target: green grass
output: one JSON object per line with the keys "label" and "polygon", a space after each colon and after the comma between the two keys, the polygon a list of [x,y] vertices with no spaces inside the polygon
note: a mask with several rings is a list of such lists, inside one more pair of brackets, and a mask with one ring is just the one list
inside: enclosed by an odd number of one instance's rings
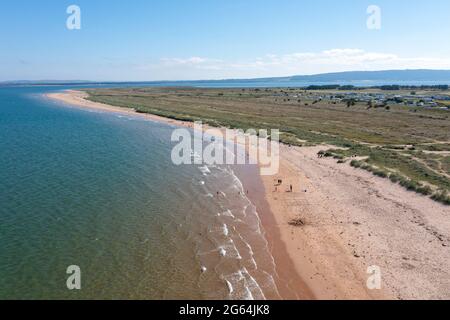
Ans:
{"label": "green grass", "polygon": [[327,151],[328,155],[332,153],[333,157],[340,156],[346,158],[352,157],[354,155],[366,157],[365,163],[369,166],[376,167],[385,172],[396,172],[414,181],[427,183],[443,189],[450,190],[450,180],[444,175],[440,174],[429,168],[422,163],[415,160],[400,152],[392,150],[387,150],[381,147],[373,147],[356,144],[346,150],[336,149]]}
{"label": "green grass", "polygon": [[440,191],[440,192],[434,194],[432,197],[433,200],[440,202],[446,205],[450,205],[450,196],[448,192],[444,191]]}

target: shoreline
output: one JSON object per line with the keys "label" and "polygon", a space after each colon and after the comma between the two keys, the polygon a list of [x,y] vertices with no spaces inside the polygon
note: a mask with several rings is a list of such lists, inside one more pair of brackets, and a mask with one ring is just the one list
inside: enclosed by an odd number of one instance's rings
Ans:
{"label": "shoreline", "polygon": [[[450,271],[446,270],[446,265],[450,264],[450,223],[448,216],[450,209],[429,199],[407,191],[385,179],[376,177],[365,171],[352,168],[347,164],[338,164],[332,159],[317,159],[317,152],[326,148],[326,146],[298,148],[280,144],[280,172],[274,177],[260,176],[265,192],[261,197],[250,197],[252,201],[268,204],[268,214],[262,215],[269,217],[263,225],[271,241],[272,251],[277,254],[277,269],[282,270],[286,278],[296,277],[292,284],[293,291],[302,292],[298,298],[333,299],[443,299],[450,297]],[[83,108],[140,116],[155,121],[192,128],[192,123],[169,119],[154,115],[137,113],[132,109],[111,106],[86,100],[83,92],[70,90],[62,93],[49,93],[46,97]],[[366,285],[369,275],[366,269],[371,266],[377,266],[381,269],[382,285],[380,290],[369,290]],[[274,179],[282,179],[284,184],[275,191]],[[294,218],[300,223],[297,227],[289,224]],[[284,189],[291,184],[295,187],[292,193]]]}
{"label": "shoreline", "polygon": [[[270,253],[274,259],[276,275],[275,283],[282,299],[289,300],[312,300],[315,298],[312,292],[300,276],[288,252],[285,244],[281,239],[281,235],[267,199],[265,192],[265,187],[260,175],[257,172],[256,176],[248,173],[246,169],[238,165],[234,165],[233,170],[243,185],[245,190],[250,190],[248,198],[256,207],[264,232],[270,248]],[[71,107],[77,107],[85,109],[124,114],[141,117],[149,120],[176,126],[185,127],[194,129],[194,123],[171,119],[150,114],[137,113],[132,109],[107,105],[90,101],[85,99],[86,95],[84,92],[75,90],[67,90],[61,93],[51,93],[43,95],[47,98],[61,102]],[[203,123],[203,131],[211,129],[220,130],[220,128],[212,127]]]}
{"label": "shoreline", "polygon": [[258,172],[249,172],[243,167],[237,166],[232,169],[241,182],[245,190],[249,191],[247,196],[252,203],[256,208],[262,226],[264,230],[264,235],[270,249],[270,253],[274,259],[276,275],[276,283],[282,299],[287,300],[313,300],[315,297],[312,291],[301,277],[290,255],[287,250],[286,244],[282,240],[281,233],[276,222],[275,216],[267,200],[265,187],[262,179]]}

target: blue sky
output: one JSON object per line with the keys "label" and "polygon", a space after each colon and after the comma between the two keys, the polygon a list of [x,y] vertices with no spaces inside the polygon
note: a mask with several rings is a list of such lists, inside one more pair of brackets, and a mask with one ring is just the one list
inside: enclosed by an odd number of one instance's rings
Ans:
{"label": "blue sky", "polygon": [[[0,80],[37,79],[136,80],[214,79],[293,75],[352,70],[367,70],[416,68],[450,69],[450,0],[414,0],[216,0],[73,0],[69,1],[59,0],[10,0],[0,3]],[[67,7],[74,4],[81,8],[81,30],[66,29]],[[381,30],[371,30],[366,27],[368,5],[377,5],[381,10]]]}

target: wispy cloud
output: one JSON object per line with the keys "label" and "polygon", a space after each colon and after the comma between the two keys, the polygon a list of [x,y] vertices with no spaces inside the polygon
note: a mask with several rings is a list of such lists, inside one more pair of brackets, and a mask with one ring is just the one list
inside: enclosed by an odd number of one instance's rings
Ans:
{"label": "wispy cloud", "polygon": [[184,58],[177,57],[173,58],[163,58],[156,63],[140,67],[141,70],[151,71],[155,74],[161,74],[160,79],[205,79],[283,76],[357,70],[414,69],[428,68],[433,69],[450,69],[450,58],[422,57],[402,57],[393,53],[374,52],[353,48],[338,48],[316,52],[303,52],[284,54],[269,54],[249,60],[234,61],[196,56]]}
{"label": "wispy cloud", "polygon": [[199,57],[192,57],[188,58],[162,58],[161,61],[164,65],[168,66],[187,65],[193,65],[191,66],[197,65],[201,65],[209,61],[209,59],[207,59]]}

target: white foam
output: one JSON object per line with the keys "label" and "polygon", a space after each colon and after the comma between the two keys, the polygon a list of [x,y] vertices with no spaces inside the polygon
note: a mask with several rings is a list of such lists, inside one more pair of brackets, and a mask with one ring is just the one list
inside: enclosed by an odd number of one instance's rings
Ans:
{"label": "white foam", "polygon": [[204,165],[206,166],[200,167],[198,167],[198,168],[202,173],[205,177],[206,176],[211,173],[210,168],[209,170],[208,166]]}
{"label": "white foam", "polygon": [[247,287],[245,288],[246,294],[243,299],[244,300],[255,300],[249,288]]}
{"label": "white foam", "polygon": [[233,295],[234,290],[232,284],[227,280],[225,280],[229,291],[230,296],[232,293]]}
{"label": "white foam", "polygon": [[[221,266],[220,264],[216,266],[216,271],[221,274],[221,278],[227,286],[229,294],[229,299],[245,299],[249,300],[258,299],[265,299],[265,295],[261,287],[267,288],[269,292],[278,291],[273,277],[276,276],[276,265],[268,247],[267,239],[265,238],[264,233],[259,215],[255,207],[246,194],[243,184],[235,174],[231,167],[223,166],[218,166],[211,178],[224,180],[231,183],[217,193],[226,198],[226,192],[233,196],[239,191],[241,195],[238,201],[240,208],[234,207],[228,209],[226,199],[222,199],[219,204],[222,208],[222,212],[216,210],[219,223],[218,227],[210,226],[209,230],[213,235],[214,242],[217,241],[218,246],[211,252],[204,252],[204,254],[220,255],[224,261],[232,260],[229,262],[239,266],[229,274],[220,272]],[[250,228],[250,238],[253,239],[256,235],[259,249],[260,243],[268,250],[262,255],[267,255],[273,267],[268,273],[263,270],[259,270],[252,247],[242,235],[238,233],[238,227],[234,228],[235,224],[239,221],[246,225]],[[198,167],[202,173],[212,172],[211,166],[207,167]],[[242,253],[246,260],[244,260],[239,251],[237,245],[243,250]],[[254,277],[261,281],[260,285]],[[232,237],[238,242],[236,244],[231,237]],[[227,240],[223,241],[225,236]]]}
{"label": "white foam", "polygon": [[[254,278],[250,275],[245,267],[236,272],[226,276],[223,276],[223,278],[227,284],[228,288],[232,287],[234,289],[229,294],[232,299],[250,300],[261,299],[266,299],[260,287]],[[235,288],[240,291],[235,292]]]}
{"label": "white foam", "polygon": [[221,249],[225,250],[227,257],[239,260],[242,260],[242,256],[241,256],[239,251],[234,243],[235,242],[231,239],[229,239],[226,244],[223,245],[218,249],[223,250]]}
{"label": "white foam", "polygon": [[226,211],[219,214],[221,216],[225,216],[233,218],[235,218],[235,217],[232,213],[230,209],[226,210]]}
{"label": "white foam", "polygon": [[225,224],[224,223],[222,229],[224,236],[228,236],[229,234],[228,226]]}
{"label": "white foam", "polygon": [[250,261],[252,265],[253,269],[257,270],[258,268],[257,264],[254,258],[254,253],[251,246],[250,245],[242,236],[240,233],[237,233],[238,236],[240,240],[244,243],[248,250],[248,254],[250,255]]}

